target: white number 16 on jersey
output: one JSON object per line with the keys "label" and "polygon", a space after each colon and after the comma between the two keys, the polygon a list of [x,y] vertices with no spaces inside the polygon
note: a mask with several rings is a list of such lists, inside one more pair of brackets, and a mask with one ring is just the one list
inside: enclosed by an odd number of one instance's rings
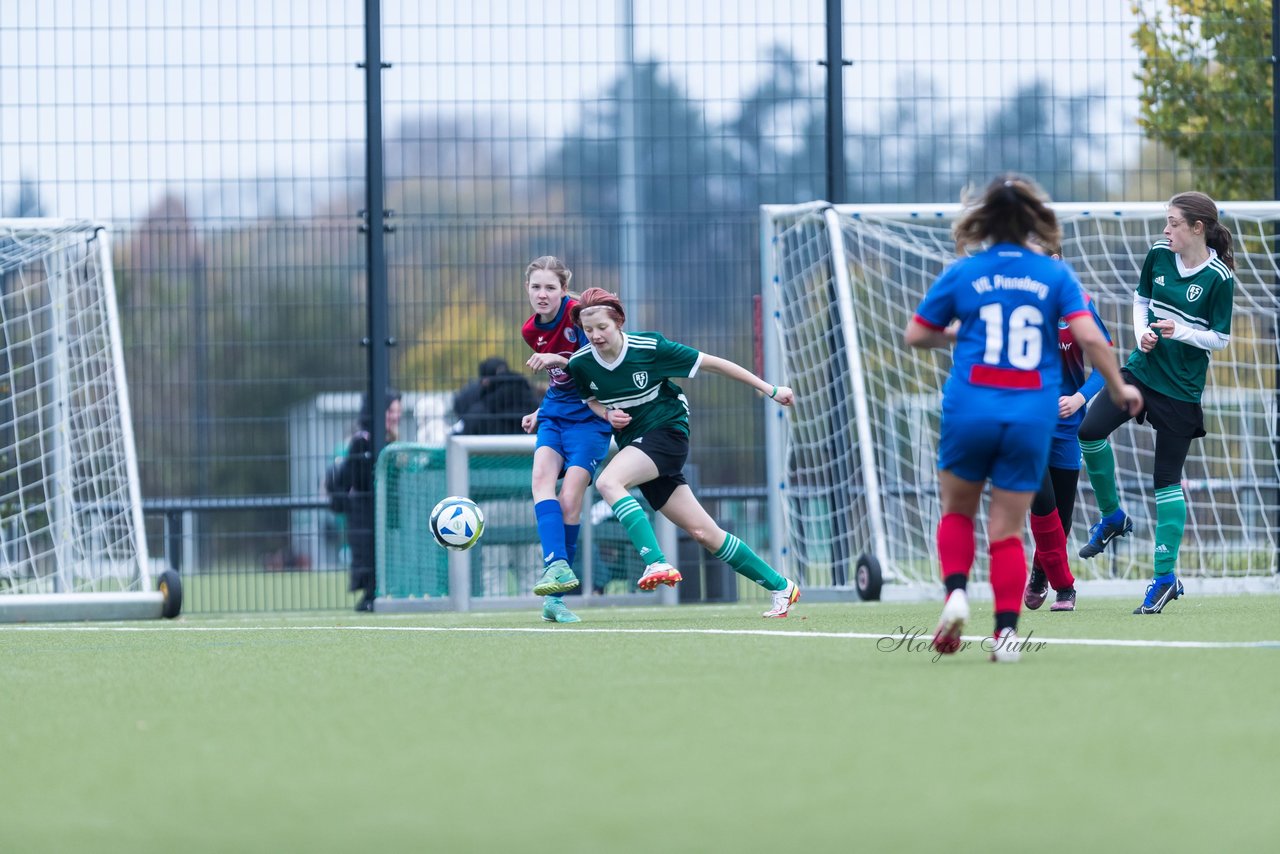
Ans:
{"label": "white number 16 on jersey", "polygon": [[998,365],[1001,361],[1001,355],[1006,349],[1007,339],[1007,358],[1010,365],[1021,370],[1033,370],[1039,367],[1043,348],[1042,313],[1038,308],[1028,305],[1018,306],[1010,313],[1006,330],[1003,307],[999,302],[982,305],[979,314],[986,326],[986,344],[983,360],[985,364]]}

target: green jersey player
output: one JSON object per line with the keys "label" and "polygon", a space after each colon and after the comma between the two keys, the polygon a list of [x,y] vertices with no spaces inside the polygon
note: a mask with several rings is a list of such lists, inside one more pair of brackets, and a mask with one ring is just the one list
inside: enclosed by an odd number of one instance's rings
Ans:
{"label": "green jersey player", "polygon": [[[1147,253],[1134,299],[1134,322],[1137,345],[1123,370],[1126,381],[1141,388],[1146,403],[1138,421],[1149,420],[1156,433],[1153,474],[1156,515],[1153,580],[1135,614],[1157,613],[1185,592],[1175,570],[1185,524],[1186,505],[1181,486],[1183,467],[1192,440],[1206,435],[1201,404],[1211,353],[1229,344],[1234,288],[1232,233],[1218,221],[1218,205],[1203,193],[1185,192],[1171,198],[1163,237]],[[1114,457],[1107,437],[1130,417],[1101,398],[1080,425],[1079,440],[1084,461],[1103,519],[1091,528],[1091,538],[1079,555],[1088,559],[1102,552],[1112,539],[1129,534],[1134,524],[1119,506]]]}
{"label": "green jersey player", "polygon": [[624,332],[625,312],[619,298],[601,288],[586,289],[573,311],[573,321],[583,329],[589,345],[571,356],[566,367],[583,401],[612,426],[620,451],[596,476],[596,489],[608,503],[647,566],[637,585],[647,591],[663,584],[673,586],[683,578],[661,551],[651,524],[629,489],[636,486],[652,507],[688,533],[711,554],[772,593],[772,605],[764,617],[785,617],[801,593],[795,582],[782,576],[734,535],[723,530],[697,500],[682,474],[689,447],[688,402],[673,378],[693,377],[699,370],[719,374],[749,385],[784,406],[793,404],[792,389],[768,384],[734,362],[704,353],[651,332]]}

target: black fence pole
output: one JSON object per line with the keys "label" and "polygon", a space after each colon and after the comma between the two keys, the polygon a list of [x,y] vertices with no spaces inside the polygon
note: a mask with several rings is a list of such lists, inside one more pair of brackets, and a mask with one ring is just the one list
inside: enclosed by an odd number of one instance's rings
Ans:
{"label": "black fence pole", "polygon": [[842,0],[826,0],[826,57],[819,63],[826,66],[827,78],[825,92],[826,128],[825,155],[826,200],[834,205],[847,202],[847,180],[844,139],[843,96],[842,73],[844,67],[852,64],[843,59],[842,18]]}
{"label": "black fence pole", "polygon": [[391,229],[387,221],[390,212],[385,210],[381,80],[381,72],[391,65],[382,63],[380,51],[380,0],[365,0],[366,150],[367,324],[365,343],[368,349],[368,381],[367,392],[372,414],[370,433],[374,460],[386,442],[385,413],[389,373],[388,348],[394,344],[389,334],[385,233]]}
{"label": "black fence pole", "polygon": [[[1272,133],[1273,155],[1273,199],[1280,200],[1280,0],[1271,0],[1271,47],[1273,127]],[[1275,373],[1276,420],[1275,435],[1280,436],[1280,364],[1278,364]],[[1280,540],[1278,540],[1275,571],[1280,574]],[[1280,460],[1280,438],[1273,445],[1273,452],[1276,458]],[[1274,318],[1274,329],[1273,334],[1280,333],[1280,314]],[[1273,525],[1276,531],[1280,533],[1280,508]],[[1280,505],[1280,487],[1277,487],[1277,504]],[[1273,240],[1275,239],[1273,226]]]}
{"label": "black fence pole", "polygon": [[1272,68],[1273,143],[1273,199],[1280,200],[1280,108],[1280,58],[1280,0],[1271,0],[1271,52],[1269,57]]}

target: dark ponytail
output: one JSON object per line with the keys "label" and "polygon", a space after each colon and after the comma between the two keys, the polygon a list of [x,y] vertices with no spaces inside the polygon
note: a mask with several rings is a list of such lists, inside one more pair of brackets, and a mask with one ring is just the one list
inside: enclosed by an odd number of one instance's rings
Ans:
{"label": "dark ponytail", "polygon": [[1215,222],[1208,226],[1209,230],[1206,237],[1206,244],[1216,251],[1220,259],[1228,268],[1234,271],[1235,267],[1233,248],[1233,237],[1230,231],[1219,222]]}
{"label": "dark ponytail", "polygon": [[1188,223],[1200,222],[1204,225],[1206,245],[1215,251],[1222,262],[1231,270],[1235,270],[1232,233],[1218,220],[1218,207],[1216,202],[1204,193],[1190,191],[1175,195],[1168,203],[1169,207],[1175,207],[1182,211]]}

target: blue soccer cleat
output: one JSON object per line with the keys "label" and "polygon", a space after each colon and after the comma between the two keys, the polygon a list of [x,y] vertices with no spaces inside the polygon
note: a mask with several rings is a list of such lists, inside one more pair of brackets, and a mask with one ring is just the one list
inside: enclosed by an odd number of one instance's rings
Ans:
{"label": "blue soccer cleat", "polygon": [[1121,508],[1104,518],[1090,528],[1090,538],[1088,542],[1079,552],[1079,558],[1091,558],[1103,552],[1108,544],[1115,538],[1127,536],[1133,529],[1133,522]]}
{"label": "blue soccer cleat", "polygon": [[1132,612],[1136,614],[1160,614],[1167,603],[1184,595],[1184,587],[1172,572],[1155,578],[1147,588],[1143,603]]}

